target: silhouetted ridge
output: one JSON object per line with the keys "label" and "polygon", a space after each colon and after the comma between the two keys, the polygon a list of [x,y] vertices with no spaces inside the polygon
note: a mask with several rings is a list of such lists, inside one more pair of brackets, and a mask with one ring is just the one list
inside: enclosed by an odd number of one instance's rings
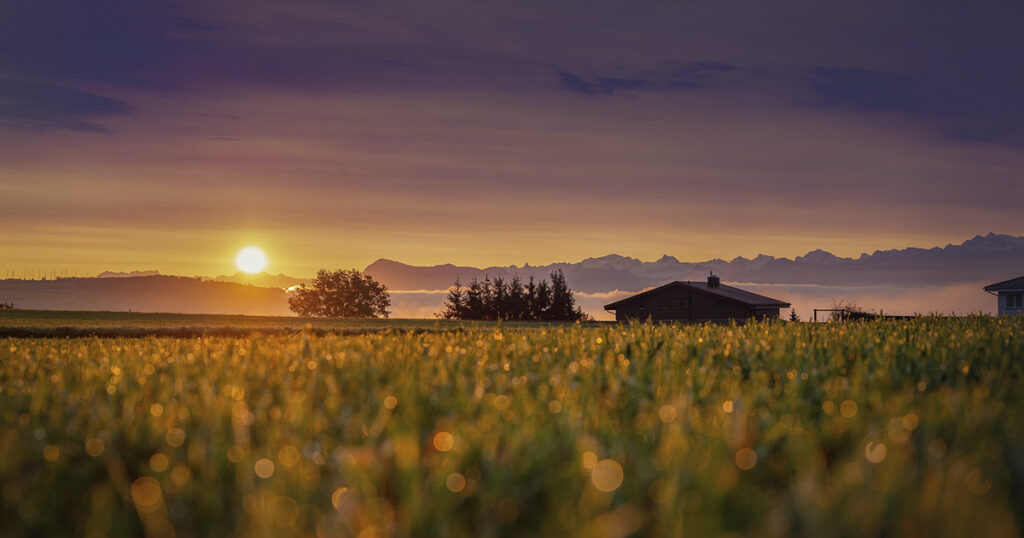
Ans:
{"label": "silhouetted ridge", "polygon": [[392,289],[445,289],[457,278],[467,281],[472,278],[497,277],[542,278],[555,270],[563,270],[573,290],[590,293],[614,290],[636,291],[676,280],[702,280],[709,271],[721,275],[724,281],[771,284],[811,284],[837,286],[895,285],[908,286],[924,286],[1010,278],[1024,270],[1024,237],[990,233],[976,236],[960,244],[943,247],[880,250],[854,258],[839,257],[823,249],[816,249],[792,259],[760,254],[752,259],[737,257],[730,261],[715,259],[699,262],[683,262],[667,254],[652,263],[614,253],[573,263],[476,268],[448,264],[429,267],[417,267],[390,260],[377,260],[364,271]]}

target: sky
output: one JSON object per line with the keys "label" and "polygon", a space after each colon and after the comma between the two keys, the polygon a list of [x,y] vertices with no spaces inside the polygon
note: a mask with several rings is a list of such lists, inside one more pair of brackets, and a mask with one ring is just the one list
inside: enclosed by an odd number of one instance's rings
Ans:
{"label": "sky", "polygon": [[666,253],[683,260],[801,254],[820,247],[845,257],[887,248],[940,246],[990,232],[1024,235],[1024,68],[1023,5],[1012,2],[641,2],[267,1],[35,1],[0,3],[0,273],[67,271],[71,274],[157,269],[166,274],[214,275],[234,272],[234,255],[247,244],[267,251],[269,272],[306,276],[321,268],[361,268],[381,257],[419,265],[450,263],[481,266],[570,261],[613,253],[652,260]]}

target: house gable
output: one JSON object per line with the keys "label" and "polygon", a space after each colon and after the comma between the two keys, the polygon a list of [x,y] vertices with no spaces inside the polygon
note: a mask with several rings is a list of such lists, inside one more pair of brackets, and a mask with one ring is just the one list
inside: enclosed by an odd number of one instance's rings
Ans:
{"label": "house gable", "polygon": [[712,287],[700,282],[689,282],[675,281],[604,306],[606,310],[615,310],[617,320],[649,318],[658,321],[701,321],[758,318],[778,318],[779,308],[788,307],[787,303],[728,286]]}

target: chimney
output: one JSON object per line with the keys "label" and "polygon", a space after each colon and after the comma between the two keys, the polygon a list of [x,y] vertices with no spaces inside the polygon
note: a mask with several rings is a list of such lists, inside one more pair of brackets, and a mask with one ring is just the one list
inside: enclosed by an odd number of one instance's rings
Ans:
{"label": "chimney", "polygon": [[709,288],[720,288],[720,278],[712,272],[708,275],[707,284]]}

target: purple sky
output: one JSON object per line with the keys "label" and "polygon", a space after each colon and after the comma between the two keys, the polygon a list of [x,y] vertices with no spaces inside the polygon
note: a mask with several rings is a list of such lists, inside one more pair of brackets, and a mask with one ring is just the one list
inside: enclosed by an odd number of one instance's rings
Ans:
{"label": "purple sky", "polygon": [[5,271],[69,269],[78,273],[156,268],[166,273],[230,273],[235,251],[250,243],[267,250],[273,272],[307,275],[322,267],[362,267],[380,256],[420,264],[491,265],[571,261],[612,252],[653,260],[665,252],[685,260],[757,255],[793,256],[821,246],[843,256],[881,248],[942,245],[992,231],[1024,236],[1024,69],[1020,3],[710,2],[684,7],[681,2],[234,2],[95,2],[37,0],[0,5],[0,247]]}

